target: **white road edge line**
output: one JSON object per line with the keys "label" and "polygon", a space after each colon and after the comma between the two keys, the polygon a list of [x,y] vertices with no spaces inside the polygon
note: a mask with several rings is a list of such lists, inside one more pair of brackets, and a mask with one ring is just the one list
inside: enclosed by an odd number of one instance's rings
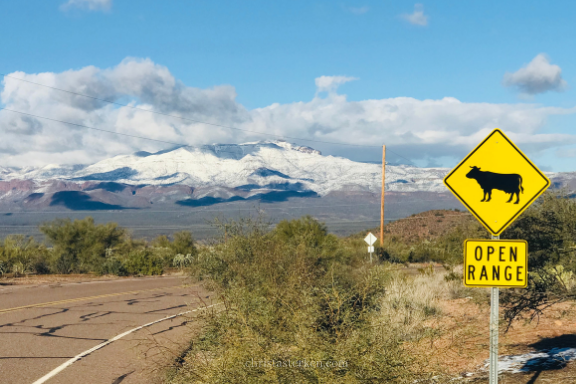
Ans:
{"label": "white road edge line", "polygon": [[102,348],[107,345],[115,341],[120,339],[129,334],[141,329],[163,321],[194,312],[200,309],[207,309],[223,303],[217,303],[205,307],[199,308],[192,310],[173,315],[148,323],[125,332],[118,335],[113,338],[106,341],[92,348],[81,353],[67,361],[50,372],[41,378],[35,381],[33,384],[42,384],[44,383],[59,373],[72,364],[95,351]]}

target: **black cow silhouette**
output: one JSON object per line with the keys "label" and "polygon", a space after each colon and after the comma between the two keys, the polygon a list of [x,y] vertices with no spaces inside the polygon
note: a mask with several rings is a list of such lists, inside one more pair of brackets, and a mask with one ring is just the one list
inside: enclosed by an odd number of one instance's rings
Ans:
{"label": "black cow silhouette", "polygon": [[484,192],[482,202],[489,202],[491,199],[492,190],[495,189],[500,190],[511,195],[507,203],[511,202],[514,195],[516,195],[516,200],[514,204],[519,204],[519,195],[520,191],[524,192],[522,185],[522,177],[518,174],[502,174],[484,171],[481,171],[481,168],[472,165],[472,170],[465,177],[476,180]]}

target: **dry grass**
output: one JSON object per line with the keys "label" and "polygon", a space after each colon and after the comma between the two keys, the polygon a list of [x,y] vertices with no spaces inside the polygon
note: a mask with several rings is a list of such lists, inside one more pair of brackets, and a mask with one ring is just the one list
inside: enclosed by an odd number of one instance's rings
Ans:
{"label": "dry grass", "polygon": [[[460,282],[448,282],[444,280],[445,272],[416,275],[409,275],[404,279],[394,279],[388,289],[388,294],[382,307],[382,316],[394,319],[392,323],[407,341],[403,347],[418,360],[422,362],[421,369],[434,375],[440,383],[460,378],[464,380],[462,374],[466,372],[476,372],[475,377],[468,379],[475,383],[484,383],[487,375],[480,369],[488,357],[489,309],[486,289],[471,289],[462,287]],[[549,308],[538,322],[515,321],[509,332],[505,333],[505,323],[500,326],[499,355],[512,355],[557,347],[576,347],[576,307],[574,303],[562,303]],[[575,363],[571,363],[565,369],[521,374],[505,374],[499,382],[512,384],[527,383],[574,383],[576,375]]]}
{"label": "dry grass", "polygon": [[401,339],[406,340],[417,339],[426,335],[424,324],[425,321],[432,316],[438,315],[441,311],[439,304],[440,300],[448,295],[448,284],[444,279],[442,274],[434,274],[430,275],[421,275],[414,278],[397,277],[388,285],[386,294],[382,300],[382,303],[379,320],[391,325],[398,334]]}

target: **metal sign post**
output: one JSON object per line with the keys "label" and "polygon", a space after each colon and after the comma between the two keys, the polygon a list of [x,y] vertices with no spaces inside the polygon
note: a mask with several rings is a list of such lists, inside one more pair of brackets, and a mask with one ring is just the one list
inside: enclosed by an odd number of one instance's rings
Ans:
{"label": "metal sign post", "polygon": [[464,269],[463,282],[466,287],[490,287],[491,291],[489,364],[489,384],[498,384],[498,337],[499,315],[499,288],[526,288],[528,276],[528,243],[523,240],[500,240],[500,234],[532,204],[550,185],[550,181],[501,130],[495,129],[444,178],[444,184],[486,228],[492,235],[492,239],[467,239],[464,243]]}
{"label": "metal sign post", "polygon": [[[489,384],[498,384],[498,342],[499,336],[498,332],[499,314],[499,287],[491,287],[491,298],[490,321],[490,327],[489,370]],[[501,236],[492,236],[492,240],[499,240]]]}

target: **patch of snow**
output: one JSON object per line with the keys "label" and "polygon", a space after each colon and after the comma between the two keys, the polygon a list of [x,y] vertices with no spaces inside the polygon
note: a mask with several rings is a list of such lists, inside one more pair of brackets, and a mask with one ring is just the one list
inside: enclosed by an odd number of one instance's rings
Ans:
{"label": "patch of snow", "polygon": [[[499,356],[498,367],[498,372],[501,373],[507,372],[512,373],[517,373],[541,370],[546,370],[563,368],[570,360],[576,360],[576,348],[554,348],[552,349],[518,355]],[[489,361],[484,365],[483,370],[489,370]]]}

